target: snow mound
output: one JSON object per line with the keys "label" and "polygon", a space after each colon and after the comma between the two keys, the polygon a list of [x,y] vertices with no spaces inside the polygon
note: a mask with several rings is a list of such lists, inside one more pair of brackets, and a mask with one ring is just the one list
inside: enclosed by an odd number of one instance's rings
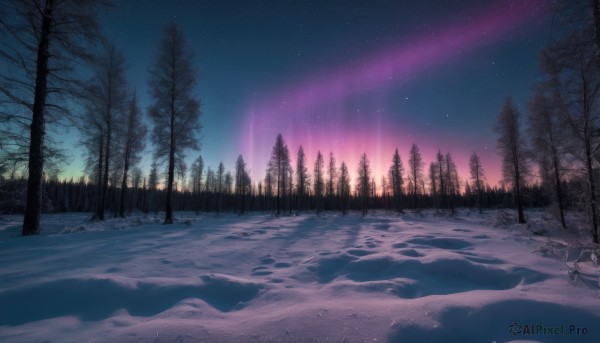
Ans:
{"label": "snow mound", "polygon": [[0,325],[14,326],[37,320],[66,316],[75,316],[84,321],[98,321],[108,318],[117,311],[123,309],[132,316],[151,317],[172,307],[184,299],[199,298],[221,312],[227,312],[242,309],[246,303],[254,299],[265,285],[225,275],[204,275],[199,278],[202,282],[198,284],[181,284],[174,280],[159,280],[162,282],[126,280],[115,278],[64,279],[34,284],[0,292],[0,308],[12,310],[0,312]]}

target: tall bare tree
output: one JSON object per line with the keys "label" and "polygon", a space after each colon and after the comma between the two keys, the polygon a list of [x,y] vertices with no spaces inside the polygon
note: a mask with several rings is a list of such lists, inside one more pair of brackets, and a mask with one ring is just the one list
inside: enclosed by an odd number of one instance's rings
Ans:
{"label": "tall bare tree", "polygon": [[[479,213],[483,213],[483,191],[485,187],[485,172],[482,165],[479,157],[474,150],[470,157],[469,163],[470,171],[470,175],[473,186],[477,194],[477,205],[479,209]],[[468,183],[465,184],[468,185]]]}
{"label": "tall bare tree", "polygon": [[98,147],[98,155],[102,155],[103,159],[98,158],[98,172],[102,172],[98,179],[101,183],[99,201],[93,218],[104,221],[104,214],[108,196],[109,175],[116,169],[110,163],[116,159],[113,153],[117,150],[119,138],[124,135],[115,135],[115,131],[127,124],[123,122],[127,96],[124,65],[125,61],[123,55],[117,49],[112,42],[105,42],[102,46],[102,50],[93,65],[94,73],[83,89],[86,104],[85,117],[80,124],[85,132],[93,129],[100,130],[95,134],[102,134],[102,146]]}
{"label": "tall bare tree", "polygon": [[149,83],[150,93],[154,101],[149,110],[149,115],[153,122],[153,139],[155,146],[155,156],[162,159],[166,158],[168,162],[168,167],[166,189],[166,204],[165,223],[170,225],[173,221],[172,196],[176,165],[185,158],[185,149],[199,150],[199,143],[197,135],[201,128],[200,121],[200,102],[194,93],[197,83],[196,72],[192,64],[193,54],[180,28],[175,23],[167,25],[164,29],[155,62],[150,71],[151,76]]}
{"label": "tall bare tree", "polygon": [[423,184],[423,173],[424,163],[419,149],[417,145],[413,143],[410,150],[409,155],[409,165],[410,191],[413,197],[414,206],[418,208],[418,196],[420,192],[421,185]]}
{"label": "tall bare tree", "polygon": [[27,194],[22,234],[27,235],[36,234],[40,232],[39,222],[41,214],[42,194],[42,184],[47,156],[46,124],[60,119],[60,117],[71,112],[65,105],[65,98],[77,94],[79,83],[77,70],[78,61],[91,59],[90,48],[98,37],[97,11],[106,5],[106,1],[77,0],[47,0],[43,1],[15,0],[5,0],[0,7],[0,58],[5,66],[10,66],[0,71],[0,101],[3,105],[0,111],[0,116],[9,121],[11,125],[27,124],[27,134],[23,137],[27,143],[27,169],[28,173]]}
{"label": "tall bare tree", "polygon": [[[128,173],[130,166],[136,166],[141,159],[141,154],[145,146],[145,142],[147,131],[147,125],[142,121],[141,114],[138,104],[137,95],[134,93],[129,101],[126,119],[126,130],[124,138],[124,143],[122,155],[123,157],[123,174],[121,186],[121,198],[119,210],[119,215],[124,218],[125,214],[125,202],[127,187]],[[136,185],[133,189],[137,189]]]}
{"label": "tall bare tree", "polygon": [[528,132],[533,149],[533,156],[542,171],[543,180],[553,191],[559,211],[559,219],[563,228],[566,227],[564,212],[565,203],[564,199],[563,182],[563,175],[565,172],[564,164],[566,159],[566,138],[560,116],[560,105],[556,102],[561,98],[555,94],[554,87],[557,85],[556,81],[549,81],[538,85],[534,94],[529,103],[528,128]]}
{"label": "tall bare tree", "polygon": [[502,168],[504,180],[511,185],[518,213],[518,222],[522,224],[526,222],[523,210],[522,189],[524,178],[529,169],[525,154],[525,144],[521,135],[520,118],[520,113],[513,104],[511,98],[507,96],[502,109],[498,117],[495,129],[498,135],[498,152],[502,159]]}

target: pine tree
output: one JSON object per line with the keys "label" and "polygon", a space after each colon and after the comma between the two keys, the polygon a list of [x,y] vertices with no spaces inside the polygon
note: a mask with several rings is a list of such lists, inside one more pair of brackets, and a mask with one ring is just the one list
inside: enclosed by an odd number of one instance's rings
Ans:
{"label": "pine tree", "polygon": [[310,185],[310,179],[306,165],[305,154],[302,146],[300,146],[297,156],[296,171],[296,192],[298,199],[298,207],[300,208],[307,209],[306,203],[308,199],[308,192]]}
{"label": "pine tree", "polygon": [[394,206],[397,212],[403,212],[402,203],[402,198],[403,184],[404,182],[403,177],[404,169],[400,155],[397,148],[396,148],[392,159],[392,163],[389,174],[390,174],[391,186],[394,199]]}
{"label": "pine tree", "polygon": [[288,148],[281,134],[278,134],[275,144],[272,150],[271,157],[268,164],[268,171],[267,175],[269,175],[273,178],[272,182],[274,183],[276,190],[276,212],[279,216],[281,209],[281,198],[286,195],[287,181],[289,175],[289,171],[291,167],[290,162],[290,157]]}
{"label": "pine tree", "polygon": [[340,206],[342,214],[346,214],[347,212],[348,204],[350,196],[350,178],[348,169],[346,164],[342,161],[340,168],[340,175],[338,181],[338,195],[340,199]]}
{"label": "pine tree", "polygon": [[358,175],[358,180],[357,187],[359,195],[362,214],[363,216],[367,214],[368,210],[368,202],[370,193],[371,183],[370,185],[371,174],[370,165],[365,152],[363,153],[360,159],[357,173]]}
{"label": "pine tree", "polygon": [[335,194],[335,188],[336,180],[338,176],[337,174],[337,170],[333,153],[329,153],[329,159],[327,171],[328,175],[327,184],[326,194],[328,199],[328,203],[329,209],[333,209],[333,201]]}
{"label": "pine tree", "polygon": [[316,213],[318,214],[322,211],[323,207],[323,195],[325,186],[324,179],[324,162],[322,154],[318,151],[316,160],[314,164],[314,192],[316,204]]}

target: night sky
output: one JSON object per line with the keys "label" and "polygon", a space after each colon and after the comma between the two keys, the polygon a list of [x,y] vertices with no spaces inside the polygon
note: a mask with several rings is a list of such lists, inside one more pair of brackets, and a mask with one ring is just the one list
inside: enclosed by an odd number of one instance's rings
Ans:
{"label": "night sky", "polygon": [[[538,77],[537,63],[539,51],[551,38],[550,17],[544,1],[307,1],[226,1],[190,1],[123,1],[101,19],[104,31],[126,55],[130,84],[137,89],[143,110],[151,104],[147,89],[148,69],[152,64],[163,25],[174,20],[183,29],[194,51],[199,83],[197,93],[202,102],[202,151],[188,151],[190,164],[200,153],[214,170],[221,160],[232,172],[238,154],[243,154],[255,182],[262,177],[277,134],[281,132],[292,154],[294,168],[298,147],[302,144],[307,155],[311,172],[318,149],[326,156],[332,151],[337,162],[346,161],[353,175],[361,154],[366,152],[378,184],[389,165],[396,145],[407,168],[409,145],[417,143],[428,166],[438,149],[452,153],[463,180],[468,177],[468,156],[475,150],[480,156],[490,184],[496,184],[501,177],[493,126],[506,96],[511,96],[523,114],[534,83]],[[73,165],[66,175],[81,176],[80,154],[75,151]],[[145,174],[151,159],[152,145],[148,144],[147,155],[142,164]]]}

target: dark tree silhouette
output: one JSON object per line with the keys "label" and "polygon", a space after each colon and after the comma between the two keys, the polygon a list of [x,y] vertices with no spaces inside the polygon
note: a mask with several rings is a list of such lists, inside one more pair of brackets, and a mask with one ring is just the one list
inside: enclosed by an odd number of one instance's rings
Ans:
{"label": "dark tree silhouette", "polygon": [[411,185],[410,189],[413,199],[414,206],[418,208],[418,198],[420,185],[423,184],[423,173],[424,163],[422,159],[420,151],[417,145],[413,143],[410,150],[409,157],[409,176]]}
{"label": "dark tree silhouette", "polygon": [[271,157],[268,164],[268,170],[267,175],[273,178],[271,182],[275,183],[276,191],[276,212],[279,216],[281,209],[281,197],[286,195],[287,184],[287,180],[289,176],[290,167],[291,169],[289,150],[281,134],[278,134],[275,144],[272,150]]}
{"label": "dark tree silhouette", "polygon": [[448,208],[450,208],[452,214],[455,214],[455,197],[458,193],[460,188],[456,166],[452,158],[450,152],[446,153],[444,160],[445,162],[445,169],[444,171],[445,175],[446,189],[448,200]]}
{"label": "dark tree silhouette", "polygon": [[323,157],[320,151],[318,151],[316,160],[314,164],[314,193],[316,204],[316,213],[319,214],[323,209],[323,195],[325,186],[324,177],[324,162]]}
{"label": "dark tree silhouette", "polygon": [[150,71],[151,75],[149,83],[150,93],[154,101],[149,110],[149,115],[153,122],[153,141],[155,145],[155,156],[162,159],[166,158],[168,162],[168,167],[166,189],[166,203],[165,224],[173,224],[172,196],[176,165],[183,161],[185,149],[199,149],[199,143],[196,134],[202,129],[199,122],[200,114],[200,103],[194,94],[196,83],[196,73],[192,65],[193,54],[180,28],[175,24],[169,24],[164,29],[155,62]]}
{"label": "dark tree silhouette", "polygon": [[326,193],[328,200],[328,206],[331,211],[335,205],[333,201],[335,194],[335,189],[336,181],[338,174],[333,153],[330,152],[328,165],[327,172],[328,176],[327,183]]}
{"label": "dark tree silhouette", "polygon": [[536,90],[529,103],[528,128],[528,132],[533,150],[533,157],[539,165],[542,176],[543,182],[548,185],[553,191],[558,207],[559,215],[559,219],[563,228],[566,227],[564,212],[565,205],[564,194],[562,183],[565,170],[564,166],[564,162],[566,158],[566,140],[565,131],[562,125],[559,111],[560,107],[558,101],[560,97],[553,88],[557,85],[557,80],[537,85]]}
{"label": "dark tree silhouette", "polygon": [[367,214],[368,208],[368,201],[370,193],[371,187],[371,171],[369,162],[367,158],[366,153],[363,153],[361,157],[359,162],[359,166],[357,172],[358,176],[357,185],[358,195],[360,199],[361,212],[363,216]]}
{"label": "dark tree silhouette", "polygon": [[485,186],[485,172],[481,164],[479,157],[474,150],[470,158],[469,164],[470,174],[471,180],[473,184],[473,188],[475,189],[477,198],[477,205],[481,214],[483,211],[483,193]]}
{"label": "dark tree silhouette", "polygon": [[302,146],[300,146],[298,152],[297,156],[296,171],[296,194],[298,198],[298,209],[307,209],[308,207],[306,203],[308,200],[308,192],[310,185],[310,179],[306,165],[306,159],[304,151]]}
{"label": "dark tree silhouette", "polygon": [[502,170],[505,181],[511,184],[518,213],[518,223],[526,223],[523,210],[522,189],[524,176],[528,171],[528,167],[525,155],[525,146],[521,135],[520,120],[520,114],[513,104],[511,98],[506,98],[502,110],[499,115],[495,128],[498,135],[498,150],[502,160]]}
{"label": "dark tree silhouette", "polygon": [[437,183],[438,174],[437,169],[438,171],[437,163],[433,162],[431,162],[429,166],[428,172],[428,176],[429,180],[432,199],[432,200],[437,211],[438,210],[440,206],[438,197],[439,193],[439,187]]}
{"label": "dark tree silhouette", "polygon": [[237,159],[236,163],[235,182],[235,190],[241,214],[243,214],[245,210],[245,201],[246,195],[250,193],[250,189],[251,183],[250,178],[246,170],[246,164],[244,160],[242,155],[240,154]]}
{"label": "dark tree silhouette", "polygon": [[129,106],[126,119],[126,125],[125,142],[122,153],[124,162],[123,169],[123,174],[121,188],[121,198],[119,212],[119,216],[124,217],[125,215],[125,202],[127,187],[128,171],[130,167],[138,164],[141,158],[141,154],[145,146],[145,140],[147,132],[147,128],[141,119],[141,115],[137,100],[136,94],[134,93],[129,102]]}
{"label": "dark tree silhouette", "polygon": [[403,177],[404,169],[402,161],[399,153],[396,147],[392,160],[392,164],[389,171],[392,191],[394,199],[394,207],[397,212],[403,212],[402,203],[402,198],[403,184],[404,182]]}
{"label": "dark tree silhouette", "polygon": [[347,212],[350,195],[350,178],[348,169],[346,163],[342,161],[340,168],[340,173],[338,181],[338,195],[340,198],[340,206],[342,214],[346,214]]}
{"label": "dark tree silhouette", "polygon": [[64,98],[77,95],[78,83],[76,70],[79,61],[91,59],[90,48],[98,39],[97,10],[106,5],[106,1],[80,0],[47,0],[43,1],[7,0],[3,5],[0,20],[1,35],[0,42],[0,57],[7,68],[0,69],[0,93],[8,99],[7,106],[0,110],[0,116],[8,115],[7,120],[16,125],[27,124],[28,137],[23,137],[25,141],[18,140],[18,144],[27,148],[27,191],[22,235],[38,234],[40,230],[39,224],[42,206],[42,186],[48,150],[49,142],[46,137],[46,124],[70,113],[64,105]]}

